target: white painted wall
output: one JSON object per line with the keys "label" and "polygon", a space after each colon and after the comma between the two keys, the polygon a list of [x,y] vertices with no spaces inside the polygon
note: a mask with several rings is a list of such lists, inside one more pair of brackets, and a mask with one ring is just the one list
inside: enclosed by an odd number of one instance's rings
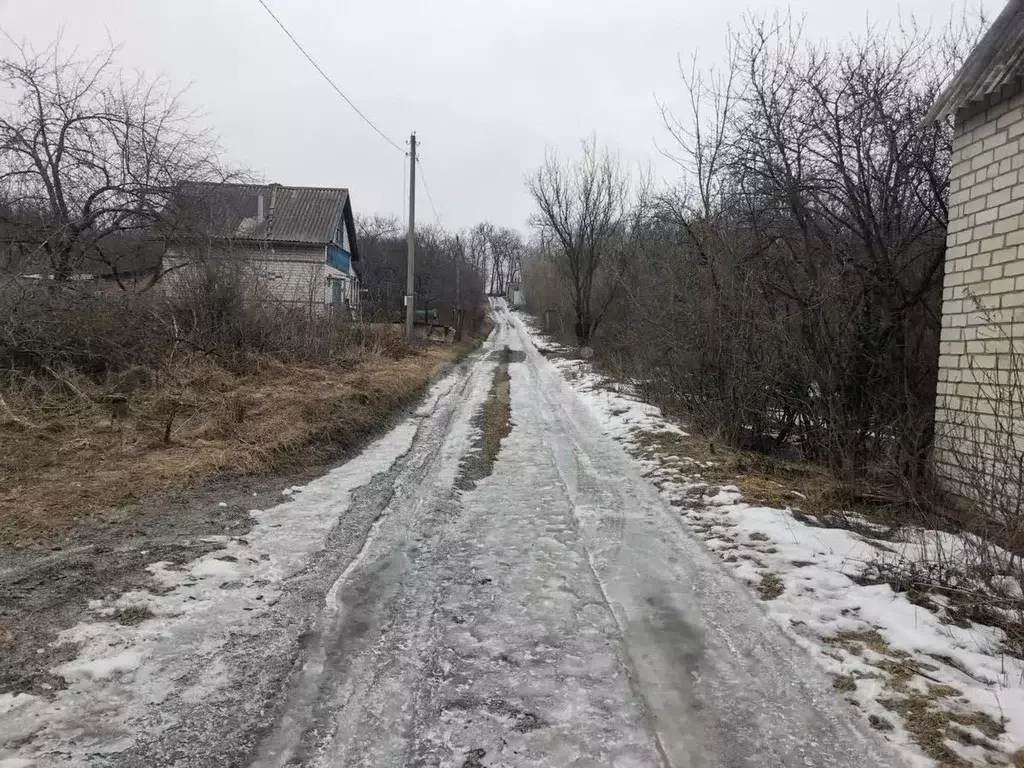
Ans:
{"label": "white painted wall", "polygon": [[[318,246],[287,246],[274,248],[271,253],[261,250],[248,251],[233,249],[230,258],[247,259],[247,265],[256,279],[259,289],[266,290],[269,297],[286,304],[323,307],[329,300],[328,283],[328,272],[342,274],[326,265],[326,248]],[[173,269],[163,280],[165,290],[173,291],[181,287],[188,278],[191,258],[170,248],[165,257],[165,269]]]}
{"label": "white painted wall", "polygon": [[963,457],[972,453],[989,457],[989,472],[1009,481],[1020,473],[1012,457],[1024,451],[1024,420],[1022,412],[1024,345],[1024,148],[1024,94],[1019,94],[958,122],[954,146],[943,301],[936,418],[936,461],[941,472],[954,480],[962,475]]}

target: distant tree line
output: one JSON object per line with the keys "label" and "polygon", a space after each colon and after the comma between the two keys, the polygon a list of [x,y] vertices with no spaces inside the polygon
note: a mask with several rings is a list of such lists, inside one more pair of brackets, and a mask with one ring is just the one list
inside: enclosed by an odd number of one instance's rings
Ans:
{"label": "distant tree line", "polygon": [[[441,322],[454,325],[457,311],[475,310],[483,306],[486,294],[505,295],[511,285],[521,280],[522,258],[525,248],[523,238],[517,231],[485,222],[462,232],[450,232],[438,226],[418,228],[416,236],[415,284],[417,307],[437,310]],[[394,217],[375,216],[356,219],[363,261],[364,317],[378,321],[396,320],[402,317],[404,296],[406,291],[407,242],[405,224]]]}

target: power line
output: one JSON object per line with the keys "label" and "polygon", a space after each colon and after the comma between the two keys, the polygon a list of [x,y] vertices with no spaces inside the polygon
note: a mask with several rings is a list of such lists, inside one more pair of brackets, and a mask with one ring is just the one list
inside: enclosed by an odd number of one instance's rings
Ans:
{"label": "power line", "polygon": [[298,49],[335,91],[371,128],[393,147],[404,155],[405,151],[372,122],[344,93],[298,41],[270,8],[264,0],[258,0],[266,11]]}
{"label": "power line", "polygon": [[440,218],[431,195],[423,167],[422,162],[417,158],[417,164],[420,170],[420,177],[423,183],[423,187],[430,205],[434,214],[436,223],[440,226]]}

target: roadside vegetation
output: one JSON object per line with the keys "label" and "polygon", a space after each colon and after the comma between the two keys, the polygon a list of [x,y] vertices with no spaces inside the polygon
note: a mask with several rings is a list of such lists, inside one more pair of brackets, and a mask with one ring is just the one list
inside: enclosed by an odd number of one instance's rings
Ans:
{"label": "roadside vegetation", "polygon": [[[253,264],[204,240],[185,216],[175,216],[174,193],[183,183],[249,180],[249,175],[226,164],[215,140],[165,81],[126,75],[116,62],[116,48],[86,60],[65,52],[58,42],[40,52],[25,48],[0,61],[0,83],[14,94],[0,115],[0,510],[0,543],[25,543],[67,532],[83,520],[119,516],[119,508],[152,494],[190,488],[222,475],[256,476],[338,458],[389,423],[443,366],[454,362],[487,332],[484,302],[485,279],[506,283],[523,244],[508,232],[484,224],[460,236],[434,227],[418,234],[417,289],[420,303],[457,332],[440,345],[407,345],[400,326],[406,237],[400,223],[375,216],[361,220],[359,235],[365,237],[364,312],[331,314],[315,301],[286,304],[276,300]],[[150,253],[171,240],[188,243],[194,263],[174,273],[174,289],[165,289],[168,267]]]}
{"label": "roadside vegetation", "polygon": [[[0,554],[0,694],[26,692],[48,697],[68,683],[52,667],[75,656],[75,646],[58,644],[59,633],[84,618],[88,603],[131,590],[157,589],[146,568],[157,560],[180,566],[249,531],[252,507],[265,509],[287,500],[281,489],[345,458],[404,414],[435,376],[480,345],[491,329],[483,293],[496,261],[509,271],[517,243],[489,224],[459,235],[436,227],[418,233],[417,292],[440,325],[455,329],[438,342],[406,342],[401,324],[406,233],[396,221],[374,229],[381,216],[362,219],[356,237],[365,237],[362,312],[332,312],[312,297],[324,295],[324,285],[310,285],[310,302],[282,302],[267,286],[265,272],[251,261],[215,244],[175,213],[174,193],[185,182],[250,181],[250,175],[227,165],[215,140],[167,83],[124,74],[114,50],[83,60],[57,43],[42,51],[24,49],[0,60],[0,83],[10,94],[0,109]],[[184,242],[192,259],[186,267],[163,264],[161,243]],[[106,618],[129,626],[152,618],[145,606],[127,604]]]}
{"label": "roadside vegetation", "polygon": [[[668,152],[681,165],[681,182],[671,189],[657,189],[590,138],[576,159],[549,155],[527,182],[536,203],[535,238],[523,268],[529,309],[551,333],[591,353],[602,373],[635,386],[640,395],[689,427],[695,459],[713,452],[745,477],[745,494],[776,503],[787,502],[795,490],[816,507],[865,510],[892,525],[919,525],[938,530],[966,530],[1010,553],[1024,552],[1019,483],[1006,483],[991,473],[994,447],[1014,466],[1017,410],[1008,402],[997,420],[1004,439],[959,458],[981,505],[968,506],[939,492],[932,465],[952,124],[925,122],[924,115],[977,39],[981,20],[935,31],[911,25],[895,31],[870,30],[858,39],[831,47],[806,38],[798,23],[787,17],[750,17],[729,37],[729,59],[718,69],[682,68],[683,100],[663,105]],[[1024,576],[1015,553],[1007,566],[1019,580]],[[991,328],[991,337],[1006,338],[1009,329]],[[980,561],[1005,561],[979,552]]]}
{"label": "roadside vegetation", "polygon": [[0,352],[4,374],[0,380],[0,462],[1,542],[14,543],[65,532],[83,519],[120,514],[118,508],[152,494],[173,491],[225,475],[257,476],[337,459],[380,430],[417,397],[434,374],[478,343],[476,325],[460,344],[410,348],[397,324],[360,324],[255,300],[245,292],[259,288],[233,269],[196,286],[196,292],[174,298],[132,294],[98,296],[9,288],[4,298]]}
{"label": "roadside vegetation", "polygon": [[[809,569],[843,572],[839,582],[889,590],[928,612],[938,629],[928,640],[844,610],[842,621],[859,623],[856,637],[841,624],[793,630],[830,649],[838,690],[858,700],[879,730],[892,730],[894,720],[940,765],[1021,764],[1020,743],[1014,674],[984,674],[926,654],[928,642],[972,650],[1015,671],[1024,657],[1024,483],[994,469],[1019,466],[1024,370],[1016,329],[995,323],[978,331],[1010,351],[999,381],[977,383],[992,407],[937,437],[952,451],[967,493],[951,493],[933,472],[934,425],[953,125],[926,123],[923,116],[974,44],[982,24],[968,20],[949,29],[870,30],[856,40],[829,47],[812,40],[789,18],[747,18],[729,38],[729,59],[718,69],[682,68],[683,99],[663,105],[667,152],[680,164],[681,182],[660,190],[590,138],[575,159],[550,154],[527,182],[536,203],[535,237],[523,267],[528,309],[543,329],[567,346],[547,349],[551,357],[585,358],[584,362],[557,361],[569,377],[632,393],[687,431],[637,429],[628,440],[632,452],[657,468],[655,476],[693,529],[781,615],[793,617],[826,596],[804,601]],[[776,512],[788,528],[745,531]],[[843,547],[865,545],[850,563],[827,543]],[[976,443],[974,422],[992,425],[986,444]],[[960,688],[981,687],[968,703]]]}

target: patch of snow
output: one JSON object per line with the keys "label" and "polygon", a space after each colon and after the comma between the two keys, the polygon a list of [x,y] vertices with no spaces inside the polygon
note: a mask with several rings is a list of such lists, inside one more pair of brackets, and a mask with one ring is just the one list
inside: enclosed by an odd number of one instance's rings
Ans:
{"label": "patch of snow", "polygon": [[0,693],[0,715],[3,715],[16,709],[27,705],[39,698],[30,694],[20,693],[16,694],[4,693]]}
{"label": "patch of snow", "polygon": [[93,658],[85,660],[77,659],[55,667],[53,671],[65,678],[68,683],[86,682],[106,680],[116,675],[135,671],[140,667],[143,661],[143,653],[126,651],[115,655],[101,658]]}
{"label": "patch of snow", "polygon": [[216,553],[200,558],[189,570],[191,575],[198,578],[208,578],[219,579],[223,581],[232,580],[238,578],[240,574],[240,570],[234,563],[219,559]]}
{"label": "patch of snow", "polygon": [[734,504],[741,498],[741,494],[738,489],[730,486],[725,486],[718,489],[717,493],[712,496],[706,496],[702,497],[702,501],[713,506],[726,506]]}
{"label": "patch of snow", "polygon": [[1024,592],[1018,580],[1012,576],[1006,575],[998,575],[992,579],[992,587],[998,592],[1011,598],[1016,599],[1024,598]]}
{"label": "patch of snow", "polygon": [[145,569],[161,588],[168,589],[179,586],[185,579],[186,573],[173,563],[166,561],[159,561],[147,565]]}

